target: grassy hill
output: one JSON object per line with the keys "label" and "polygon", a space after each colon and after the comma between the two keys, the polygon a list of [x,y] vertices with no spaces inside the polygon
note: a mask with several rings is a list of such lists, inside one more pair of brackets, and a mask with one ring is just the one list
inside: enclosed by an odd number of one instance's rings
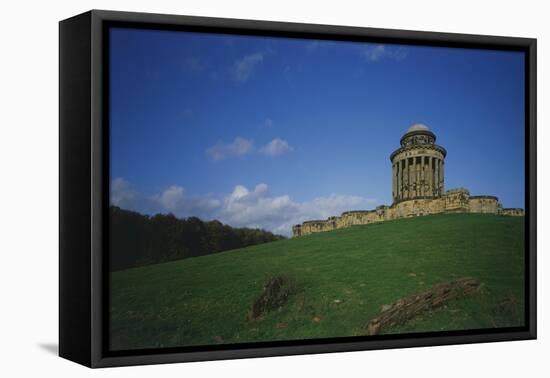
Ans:
{"label": "grassy hill", "polygon": [[[466,276],[478,279],[483,285],[481,291],[471,297],[455,300],[444,306],[422,314],[407,322],[386,332],[412,332],[518,326],[523,324],[524,240],[524,218],[476,214],[451,214],[420,217],[354,227],[287,240],[278,241],[212,255],[114,272],[111,277],[111,346],[113,350],[245,342],[349,336],[365,334],[365,324],[379,313],[381,306],[426,290],[435,284]],[[281,275],[290,278],[294,291],[285,305],[256,320],[247,320],[247,312],[269,278]]]}

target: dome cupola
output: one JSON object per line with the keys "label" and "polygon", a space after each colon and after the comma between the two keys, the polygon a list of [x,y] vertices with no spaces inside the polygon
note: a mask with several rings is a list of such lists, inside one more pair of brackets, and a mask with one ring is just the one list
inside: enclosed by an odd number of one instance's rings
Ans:
{"label": "dome cupola", "polygon": [[430,130],[428,126],[420,123],[415,123],[408,128],[406,132],[402,137],[400,141],[401,146],[404,147],[414,145],[435,144],[436,138],[435,134]]}

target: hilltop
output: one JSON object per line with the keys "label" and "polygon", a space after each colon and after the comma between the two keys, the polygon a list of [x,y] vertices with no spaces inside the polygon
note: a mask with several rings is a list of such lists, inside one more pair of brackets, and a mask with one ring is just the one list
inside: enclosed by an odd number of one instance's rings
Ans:
{"label": "hilltop", "polygon": [[[281,240],[216,254],[119,271],[111,274],[112,350],[313,338],[364,335],[367,322],[379,314],[382,306],[428,289],[434,285],[461,277],[473,277],[481,282],[481,290],[473,296],[452,301],[441,307],[421,314],[401,325],[385,331],[395,333],[518,326],[523,324],[524,292],[524,218],[482,214],[444,214],[404,219],[347,228],[285,240]],[[247,314],[268,280],[273,277],[286,277],[291,284],[291,292],[285,304],[255,320],[248,319]]]}

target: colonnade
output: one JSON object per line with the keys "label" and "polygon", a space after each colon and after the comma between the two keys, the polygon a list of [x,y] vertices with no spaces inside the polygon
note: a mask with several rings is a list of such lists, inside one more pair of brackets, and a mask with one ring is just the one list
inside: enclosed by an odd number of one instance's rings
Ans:
{"label": "colonnade", "polygon": [[443,159],[431,156],[416,156],[412,157],[405,157],[400,160],[394,161],[392,168],[393,186],[393,203],[403,200],[413,199],[420,197],[429,198],[440,197],[444,189],[444,163]]}

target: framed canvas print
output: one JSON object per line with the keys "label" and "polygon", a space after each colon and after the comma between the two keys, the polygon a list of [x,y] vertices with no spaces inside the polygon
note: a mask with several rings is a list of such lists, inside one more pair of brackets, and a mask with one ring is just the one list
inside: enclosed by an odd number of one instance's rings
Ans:
{"label": "framed canvas print", "polygon": [[97,367],[528,339],[536,338],[536,152],[536,40],[532,39],[102,11],[92,11],[60,22],[60,356],[93,367]]}

